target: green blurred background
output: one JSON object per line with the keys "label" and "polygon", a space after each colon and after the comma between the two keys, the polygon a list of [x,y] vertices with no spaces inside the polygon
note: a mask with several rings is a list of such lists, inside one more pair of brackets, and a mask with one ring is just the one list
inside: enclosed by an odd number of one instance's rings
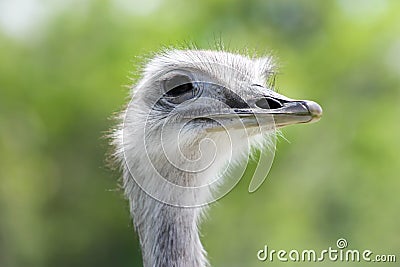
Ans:
{"label": "green blurred background", "polygon": [[[220,38],[231,50],[248,48],[261,54],[271,51],[278,57],[281,67],[277,82],[280,92],[294,98],[303,98],[317,100],[324,107],[324,118],[316,124],[290,127],[282,131],[290,143],[281,138],[278,146],[275,161],[267,180],[256,193],[247,193],[248,179],[244,179],[234,190],[211,209],[210,218],[202,227],[203,240],[213,266],[310,266],[299,263],[259,262],[255,254],[266,245],[273,249],[324,249],[334,247],[338,238],[346,238],[351,249],[371,249],[375,253],[400,255],[400,139],[400,2],[380,0],[330,1],[259,1],[107,0],[57,1],[43,0],[0,0],[0,267],[73,266],[141,266],[140,252],[126,203],[118,186],[118,174],[105,168],[107,141],[101,137],[114,123],[108,118],[126,102],[127,89],[142,57],[167,46],[175,46],[194,41],[200,48],[213,48]],[[352,264],[326,262],[330,266],[360,266]]]}

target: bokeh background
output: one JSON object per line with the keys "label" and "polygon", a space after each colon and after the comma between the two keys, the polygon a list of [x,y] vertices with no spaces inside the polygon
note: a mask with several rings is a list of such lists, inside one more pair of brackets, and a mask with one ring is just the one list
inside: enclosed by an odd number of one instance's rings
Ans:
{"label": "bokeh background", "polygon": [[[229,194],[212,207],[208,221],[202,225],[203,240],[213,266],[288,266],[292,263],[259,262],[255,254],[266,245],[273,249],[325,249],[336,244],[337,238],[346,238],[351,249],[370,249],[379,254],[396,254],[400,259],[400,197],[400,2],[385,0],[284,1],[272,0],[231,1],[137,0],[0,0],[0,267],[73,266],[141,266],[139,246],[129,217],[128,206],[118,185],[118,174],[104,166],[108,142],[101,137],[114,124],[109,118],[125,104],[130,78],[136,78],[137,65],[146,56],[167,46],[179,46],[192,42],[205,49],[213,48],[221,39],[228,49],[256,51],[260,55],[272,51],[279,59],[281,67],[277,82],[280,92],[294,98],[303,98],[317,100],[324,108],[324,118],[316,124],[289,127],[283,131],[287,140],[280,139],[274,164],[267,180],[259,190],[252,194],[247,193],[249,180],[245,179]],[[356,264],[326,262],[330,266],[360,266]],[[249,164],[249,178],[254,165]],[[310,266],[296,262],[295,266]]]}

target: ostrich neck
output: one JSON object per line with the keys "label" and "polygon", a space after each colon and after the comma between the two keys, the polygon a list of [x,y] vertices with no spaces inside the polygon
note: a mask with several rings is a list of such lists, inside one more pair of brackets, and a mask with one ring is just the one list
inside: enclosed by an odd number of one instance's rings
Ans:
{"label": "ostrich neck", "polygon": [[202,245],[199,237],[198,224],[204,208],[185,208],[172,206],[158,201],[145,193],[132,179],[125,176],[125,190],[130,203],[131,212],[136,230],[139,236],[142,252],[143,263],[144,267],[157,267],[161,266],[186,267],[204,267],[208,265]]}
{"label": "ostrich neck", "polygon": [[144,262],[145,267],[165,266],[188,267],[186,266],[201,267],[206,266],[206,261],[203,252],[203,248],[199,236],[197,227],[198,215],[199,211],[192,208],[185,208],[175,207],[160,203],[152,199],[148,200],[157,202],[153,204],[155,208],[142,224],[137,227],[139,234],[141,243]]}

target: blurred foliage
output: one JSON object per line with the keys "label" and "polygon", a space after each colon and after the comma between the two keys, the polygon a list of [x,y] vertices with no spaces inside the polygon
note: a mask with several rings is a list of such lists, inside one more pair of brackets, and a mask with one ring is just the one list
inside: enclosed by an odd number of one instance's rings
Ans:
{"label": "blurred foliage", "polygon": [[[118,188],[117,175],[104,167],[107,142],[101,136],[114,124],[109,118],[122,107],[128,94],[124,86],[130,84],[141,58],[168,46],[179,46],[192,41],[202,48],[213,48],[216,41],[222,40],[227,48],[232,50],[249,48],[260,54],[271,51],[279,58],[281,66],[278,84],[280,92],[294,98],[316,99],[324,108],[324,117],[319,123],[305,126],[292,126],[283,131],[290,143],[280,139],[274,164],[266,182],[255,194],[247,193],[248,179],[244,179],[234,190],[211,209],[210,220],[203,225],[203,240],[213,266],[283,266],[287,263],[257,261],[256,252],[266,244],[275,249],[324,249],[335,244],[339,237],[347,238],[352,249],[370,249],[377,253],[396,254],[400,249],[400,200],[399,196],[400,182],[400,123],[400,3],[396,1],[373,0],[363,1],[227,0],[185,1],[181,0],[113,1],[32,1],[43,11],[39,17],[28,17],[24,31],[8,20],[6,5],[14,5],[18,12],[13,16],[21,19],[26,12],[26,1],[1,0],[0,5],[1,22],[0,32],[0,267],[41,266],[141,266],[140,251],[129,216],[128,207]],[[341,266],[353,266],[352,264],[336,263]]]}

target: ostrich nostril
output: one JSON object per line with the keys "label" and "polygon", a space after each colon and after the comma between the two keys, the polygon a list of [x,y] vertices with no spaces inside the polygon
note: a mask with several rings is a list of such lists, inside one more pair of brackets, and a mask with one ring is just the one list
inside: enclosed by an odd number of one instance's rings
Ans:
{"label": "ostrich nostril", "polygon": [[283,105],[278,100],[266,97],[261,99],[260,99],[255,102],[255,105],[260,108],[265,109],[277,109],[283,107]]}

